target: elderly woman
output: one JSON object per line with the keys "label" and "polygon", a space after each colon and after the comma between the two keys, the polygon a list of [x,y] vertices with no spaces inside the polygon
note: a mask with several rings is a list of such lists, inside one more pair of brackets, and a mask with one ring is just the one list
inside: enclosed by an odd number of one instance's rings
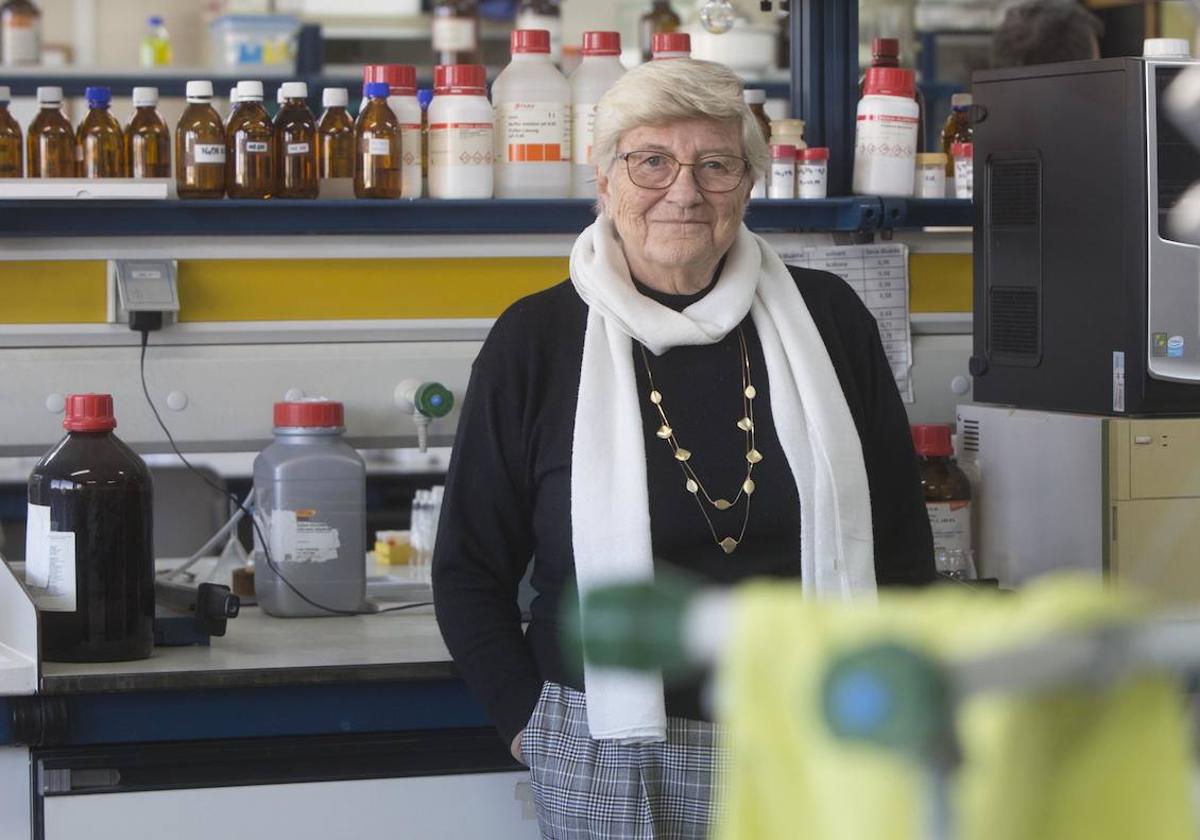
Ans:
{"label": "elderly woman", "polygon": [[[433,570],[437,619],[456,664],[519,759],[529,765],[545,837],[665,838],[705,836],[718,754],[697,684],[664,687],[660,679],[589,669],[573,674],[560,653],[558,619],[563,599],[609,581],[650,579],[656,570],[682,570],[722,585],[757,577],[798,578],[813,596],[870,599],[878,584],[922,584],[934,579],[932,543],[904,410],[872,315],[837,276],[788,266],[742,223],[752,184],[768,164],[768,151],[734,74],[720,64],[675,59],[646,64],[626,74],[600,101],[595,123],[599,219],[579,236],[570,258],[570,281],[519,301],[498,319],[474,365],[452,458]],[[528,630],[522,633],[516,590],[532,558],[535,598]]]}

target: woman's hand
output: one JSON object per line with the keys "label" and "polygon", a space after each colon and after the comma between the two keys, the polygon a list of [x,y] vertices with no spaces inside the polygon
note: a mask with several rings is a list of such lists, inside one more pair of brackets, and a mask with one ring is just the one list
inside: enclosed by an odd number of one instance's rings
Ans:
{"label": "woman's hand", "polygon": [[514,737],[510,747],[510,751],[513,757],[520,763],[525,764],[521,748],[522,737],[524,733],[524,729]]}

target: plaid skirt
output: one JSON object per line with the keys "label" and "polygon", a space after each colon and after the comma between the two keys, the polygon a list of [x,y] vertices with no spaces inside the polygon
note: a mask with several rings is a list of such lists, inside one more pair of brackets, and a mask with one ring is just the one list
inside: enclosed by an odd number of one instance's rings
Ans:
{"label": "plaid skirt", "polygon": [[588,728],[584,693],[556,683],[546,682],[521,742],[525,760],[529,767],[541,834],[549,840],[704,840],[713,817],[714,797],[724,764],[718,729],[713,723],[668,717],[667,742],[634,746],[592,739]]}

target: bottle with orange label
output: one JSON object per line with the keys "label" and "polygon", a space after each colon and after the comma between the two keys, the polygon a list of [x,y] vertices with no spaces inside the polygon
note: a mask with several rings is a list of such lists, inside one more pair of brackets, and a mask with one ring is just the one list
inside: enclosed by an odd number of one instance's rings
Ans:
{"label": "bottle with orange label", "polygon": [[948,576],[963,579],[975,578],[971,534],[971,487],[968,477],[952,457],[953,451],[950,427],[945,425],[913,425],[911,429],[914,446],[919,457],[921,481],[934,540],[935,560],[938,572]]}
{"label": "bottle with orange label", "polygon": [[492,99],[495,116],[495,197],[500,198],[564,198],[570,194],[571,182],[570,84],[552,62],[550,56],[550,34],[545,30],[516,30],[511,35],[512,61],[496,79],[492,87]]}

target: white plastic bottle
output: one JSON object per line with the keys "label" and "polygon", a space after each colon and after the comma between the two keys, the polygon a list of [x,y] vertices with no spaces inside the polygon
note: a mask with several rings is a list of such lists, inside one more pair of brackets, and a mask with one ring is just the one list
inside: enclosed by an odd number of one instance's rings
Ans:
{"label": "white plastic bottle", "polygon": [[625,73],[620,61],[620,36],[618,32],[590,31],[583,34],[582,62],[569,78],[572,95],[572,147],[571,152],[572,196],[578,198],[596,198],[595,171],[591,153],[594,135],[596,107],[600,97]]}
{"label": "white plastic bottle", "polygon": [[416,68],[411,65],[398,65],[396,79],[390,82],[391,93],[387,101],[400,123],[401,141],[402,198],[419,198],[423,195],[421,166],[422,152],[422,111],[417,96],[417,81]]}
{"label": "white plastic bottle", "polygon": [[439,199],[487,199],[493,196],[494,113],[485,93],[486,71],[482,65],[440,65],[435,68],[435,95],[428,109],[429,135],[428,179],[430,196]]}
{"label": "white plastic bottle", "polygon": [[858,105],[852,189],[855,194],[906,197],[913,195],[919,114],[919,106],[915,100],[915,80],[913,71],[900,68],[871,67],[867,70],[864,82],[864,94]]}
{"label": "white plastic bottle", "polygon": [[659,60],[691,57],[691,42],[689,33],[676,31],[653,33],[651,52],[653,60]]}
{"label": "white plastic bottle", "polygon": [[792,199],[796,197],[796,149],[793,145],[785,144],[774,144],[770,146],[772,161],[768,181],[768,199]]}
{"label": "white plastic bottle", "polygon": [[566,198],[571,192],[570,133],[571,85],[550,60],[550,34],[544,30],[516,30],[511,33],[512,61],[495,80],[492,87],[492,97],[495,116],[495,197],[500,198]]}

